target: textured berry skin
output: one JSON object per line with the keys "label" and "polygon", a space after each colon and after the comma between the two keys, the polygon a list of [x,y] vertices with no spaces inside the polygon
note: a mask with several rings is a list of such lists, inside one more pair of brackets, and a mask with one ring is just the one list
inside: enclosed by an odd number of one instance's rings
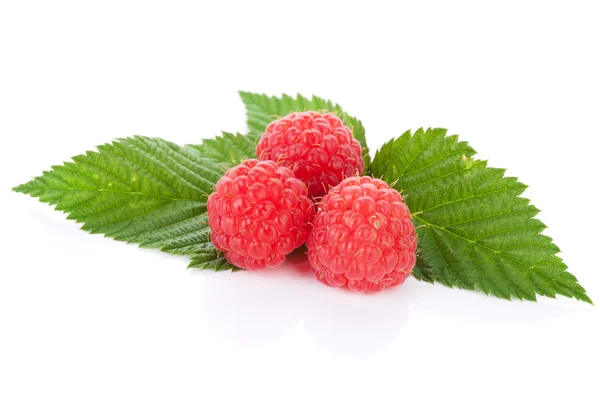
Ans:
{"label": "textured berry skin", "polygon": [[274,161],[261,161],[250,159],[231,169],[218,181],[215,191],[209,196],[207,204],[209,225],[212,231],[211,239],[216,248],[223,252],[229,263],[238,267],[253,270],[261,270],[268,267],[276,267],[284,261],[286,255],[304,243],[308,236],[315,211],[313,203],[307,196],[307,189],[304,183],[297,179],[289,168],[278,166]]}
{"label": "textured berry skin", "polygon": [[272,160],[293,169],[295,176],[307,184],[309,197],[313,198],[320,197],[326,194],[330,187],[336,186],[344,178],[362,174],[364,167],[361,144],[353,137],[352,131],[335,115],[330,113],[322,114],[317,112],[309,111],[298,113],[294,112],[269,124],[265,132],[258,143],[256,152],[261,160]]}
{"label": "textured berry skin", "polygon": [[347,178],[329,191],[322,201],[314,221],[314,228],[307,242],[309,260],[319,280],[331,286],[345,287],[358,292],[375,292],[403,283],[413,269],[416,259],[416,235],[409,211],[398,192],[387,185],[384,181],[365,176]]}

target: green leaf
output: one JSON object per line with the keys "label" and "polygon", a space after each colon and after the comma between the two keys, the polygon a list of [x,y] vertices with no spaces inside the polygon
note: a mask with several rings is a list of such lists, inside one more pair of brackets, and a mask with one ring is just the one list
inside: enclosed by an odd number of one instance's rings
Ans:
{"label": "green leaf", "polygon": [[256,145],[261,134],[250,133],[246,135],[222,132],[222,135],[211,139],[204,139],[200,145],[188,145],[197,150],[201,156],[216,160],[228,167],[237,164],[246,159],[251,158],[256,158]]}
{"label": "green leaf", "polygon": [[345,124],[353,130],[354,137],[360,142],[363,149],[363,158],[365,162],[365,173],[369,172],[370,159],[369,150],[366,141],[364,128],[361,121],[345,113],[339,105],[335,104],[330,101],[314,96],[310,99],[304,97],[300,95],[293,97],[286,95],[279,97],[272,97],[262,94],[257,94],[246,92],[239,92],[247,110],[247,121],[249,132],[249,137],[257,140],[264,132],[268,124],[274,120],[284,116],[293,111],[300,112],[308,110],[330,112],[335,113]]}
{"label": "green leaf", "polygon": [[481,291],[506,299],[514,298],[536,300],[536,294],[554,298],[558,294],[591,303],[585,291],[558,256],[559,250],[549,237],[541,234],[546,225],[534,218],[540,211],[521,196],[526,187],[515,178],[504,177],[504,169],[488,168],[486,162],[471,158],[476,152],[465,142],[459,142],[457,136],[447,136],[444,129],[421,129],[412,134],[408,132],[384,145],[376,154],[371,167],[373,175],[391,183],[396,182],[395,188],[401,190],[412,213],[419,237],[419,253],[414,275],[419,279],[431,282],[437,281],[448,286]]}
{"label": "green leaf", "polygon": [[222,254],[216,257],[214,253],[211,248],[211,250],[199,251],[194,254],[191,259],[188,268],[205,269],[209,269],[217,271],[228,270],[234,270],[232,271],[243,270],[233,266],[228,263],[225,258]]}
{"label": "green leaf", "polygon": [[206,200],[223,172],[214,160],[205,157],[195,148],[188,146],[183,147],[160,139],[141,137],[118,139],[110,144],[99,146],[98,150],[74,157],[72,161],[55,167],[29,182],[12,189],[18,192],[28,194],[42,201],[56,206],[56,210],[68,213],[68,218],[84,224],[81,228],[91,233],[100,233],[117,240],[139,244],[143,247],[157,248],[169,253],[188,255],[192,257],[191,267],[220,270],[234,268],[223,259],[212,245],[206,215]]}

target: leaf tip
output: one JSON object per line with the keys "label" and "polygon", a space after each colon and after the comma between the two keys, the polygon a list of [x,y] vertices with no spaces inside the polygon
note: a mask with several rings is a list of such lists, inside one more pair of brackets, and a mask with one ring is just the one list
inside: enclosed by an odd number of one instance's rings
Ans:
{"label": "leaf tip", "polygon": [[243,101],[244,101],[249,97],[253,94],[252,93],[247,91],[240,90],[239,89],[238,94]]}
{"label": "leaf tip", "polygon": [[18,193],[28,194],[29,192],[29,183],[24,183],[26,184],[21,184],[12,188],[11,190]]}
{"label": "leaf tip", "polygon": [[589,296],[586,295],[588,294],[582,293],[578,299],[579,300],[585,302],[593,306],[595,306],[595,305]]}

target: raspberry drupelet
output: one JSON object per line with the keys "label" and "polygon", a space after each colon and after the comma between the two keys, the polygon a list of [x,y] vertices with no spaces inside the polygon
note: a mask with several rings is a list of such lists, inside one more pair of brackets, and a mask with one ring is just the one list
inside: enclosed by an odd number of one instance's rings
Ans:
{"label": "raspberry drupelet", "polygon": [[389,287],[401,284],[410,274],[416,262],[416,235],[409,210],[398,191],[389,187],[384,181],[364,176],[347,178],[331,190],[323,199],[314,220],[314,228],[307,241],[309,260],[319,280],[331,286],[346,287],[357,292],[377,292]]}
{"label": "raspberry drupelet", "polygon": [[352,130],[343,124],[342,120],[332,113],[322,113],[311,111],[298,113],[294,112],[269,124],[257,145],[256,151],[260,160],[271,160],[290,167],[294,172],[296,177],[301,180],[307,185],[309,197],[316,198],[325,195],[330,188],[340,183],[344,178],[362,174],[364,167],[361,144],[353,137]]}
{"label": "raspberry drupelet", "polygon": [[207,204],[209,225],[212,232],[211,239],[216,248],[224,253],[225,257],[230,264],[246,269],[257,270],[280,265],[288,254],[306,241],[315,212],[313,203],[307,196],[307,189],[304,183],[295,177],[291,169],[278,165],[272,161],[261,161],[250,159],[232,168],[218,181],[215,191],[209,196]]}

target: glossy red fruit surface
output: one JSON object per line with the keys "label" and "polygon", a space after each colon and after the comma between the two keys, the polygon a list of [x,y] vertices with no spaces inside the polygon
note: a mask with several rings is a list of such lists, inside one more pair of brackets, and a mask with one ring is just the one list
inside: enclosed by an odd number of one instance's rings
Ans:
{"label": "glossy red fruit surface", "polygon": [[401,284],[410,274],[416,262],[416,236],[410,213],[400,194],[381,180],[365,176],[347,178],[334,188],[323,198],[314,220],[314,228],[307,241],[309,259],[318,279],[331,286],[347,287],[351,290],[361,292],[377,292],[389,287]]}
{"label": "glossy red fruit surface", "polygon": [[215,191],[209,196],[207,204],[209,225],[212,232],[211,239],[216,248],[223,252],[229,263],[238,267],[253,270],[259,270],[280,265],[291,251],[300,246],[306,241],[315,212],[313,203],[307,196],[307,188],[301,181],[295,178],[293,172],[289,168],[281,166],[272,161],[261,161],[250,159],[231,169],[218,181]]}
{"label": "glossy red fruit surface", "polygon": [[353,137],[352,130],[348,127],[335,115],[331,113],[322,114],[314,111],[296,113],[294,112],[269,124],[257,145],[256,153],[261,160],[271,160],[290,167],[294,172],[296,177],[301,180],[307,185],[309,197],[313,198],[320,197],[326,194],[330,187],[337,186],[344,178],[362,174],[364,167],[361,144]]}

